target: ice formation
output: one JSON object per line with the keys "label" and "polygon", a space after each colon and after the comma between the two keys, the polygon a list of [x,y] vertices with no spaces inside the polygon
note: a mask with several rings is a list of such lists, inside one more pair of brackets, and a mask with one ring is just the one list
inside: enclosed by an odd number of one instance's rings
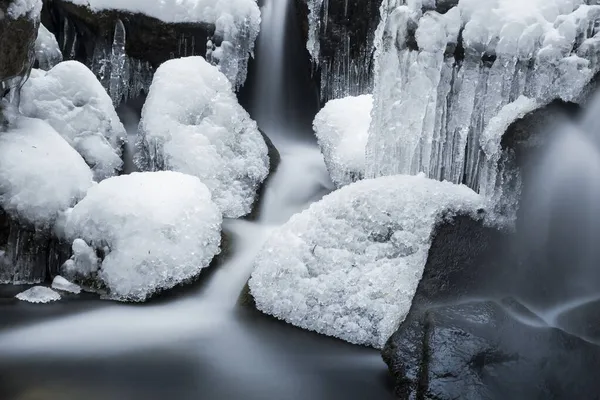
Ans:
{"label": "ice formation", "polygon": [[61,299],[61,297],[58,293],[51,289],[46,287],[40,286],[35,286],[25,291],[20,293],[15,296],[18,300],[25,301],[32,303],[47,303],[57,301]]}
{"label": "ice formation", "polygon": [[254,268],[249,285],[258,309],[300,327],[340,338],[353,343],[370,345],[380,349],[407,314],[426,262],[436,222],[458,213],[475,214],[483,204],[482,198],[466,186],[431,180],[420,174],[416,176],[400,175],[360,181],[344,187],[327,196],[304,212],[295,215],[284,225],[272,233],[254,262]]}
{"label": "ice formation", "polygon": [[0,207],[21,223],[33,226],[39,229],[46,229],[52,226],[59,212],[67,209],[81,199],[92,184],[92,173],[82,158],[52,127],[42,120],[21,117],[14,121],[7,131],[0,134]]}
{"label": "ice formation", "polygon": [[342,99],[330,100],[317,115],[313,123],[313,128],[315,132],[332,180],[337,187],[341,187],[363,178],[365,169],[365,151],[371,119],[371,113],[373,101],[371,94],[354,97],[346,97]]}
{"label": "ice formation", "polygon": [[226,217],[240,217],[250,212],[260,185],[267,177],[269,170],[268,150],[256,124],[238,103],[230,83],[225,76],[201,57],[188,57],[168,61],[161,65],[156,72],[149,94],[143,109],[140,125],[140,136],[138,165],[141,170],[173,170],[196,176],[211,190],[213,199]]}
{"label": "ice formation", "polygon": [[17,19],[23,16],[28,15],[32,18],[38,19],[42,8],[42,0],[13,0],[7,10],[9,16],[13,19]]}
{"label": "ice formation", "polygon": [[84,65],[76,61],[65,61],[57,65],[49,71],[33,70],[30,78],[22,88],[20,108],[22,113],[28,116],[45,120],[75,149],[79,152],[94,172],[94,177],[98,181],[118,173],[122,166],[121,154],[126,135],[125,129],[118,117],[109,96],[91,71]]}
{"label": "ice formation", "polygon": [[39,24],[38,35],[35,44],[35,50],[36,58],[39,64],[39,68],[46,71],[52,68],[57,64],[61,62],[63,58],[57,41],[54,35],[42,24]]}
{"label": "ice formation", "polygon": [[[111,298],[123,301],[144,301],[156,292],[168,289],[195,277],[207,266],[219,251],[222,218],[219,210],[211,199],[209,190],[198,178],[176,172],[162,171],[136,173],[107,179],[90,189],[84,199],[63,215],[59,228],[68,240],[73,240],[74,258],[66,264],[67,273],[80,272],[83,277],[95,276],[107,289]],[[99,265],[93,252],[104,255]]]}
{"label": "ice formation", "polygon": [[[496,171],[498,159],[497,146],[506,126],[516,118],[555,99],[576,101],[584,88],[599,69],[598,56],[600,48],[600,6],[583,4],[583,0],[459,0],[457,6],[442,14],[432,11],[423,12],[421,4],[427,8],[432,2],[384,0],[381,7],[382,21],[377,31],[375,65],[374,109],[367,150],[366,177],[424,172],[428,177],[466,184],[477,191],[482,189],[482,176],[486,185],[498,184],[490,181],[502,175]],[[486,189],[488,196],[494,191]]]}
{"label": "ice formation", "polygon": [[[208,46],[207,58],[218,65],[220,70],[226,75],[236,89],[244,84],[247,73],[247,64],[260,28],[260,11],[255,0],[164,0],[158,1],[138,0],[67,0],[74,4],[87,7],[96,12],[111,9],[120,10],[133,13],[141,13],[168,23],[201,23],[215,26],[214,35]],[[114,74],[121,76],[120,71]]]}
{"label": "ice formation", "polygon": [[81,291],[81,287],[69,281],[63,277],[57,274],[54,278],[51,285],[52,289],[75,294],[79,294]]}

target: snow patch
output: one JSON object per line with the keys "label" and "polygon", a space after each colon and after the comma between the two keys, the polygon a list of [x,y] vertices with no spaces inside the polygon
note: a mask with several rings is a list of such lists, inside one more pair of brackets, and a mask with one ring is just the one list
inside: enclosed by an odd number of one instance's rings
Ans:
{"label": "snow patch", "polygon": [[13,19],[17,19],[23,16],[28,15],[30,19],[39,19],[40,14],[42,9],[42,0],[13,0],[7,10],[9,17]]}
{"label": "snow patch", "polygon": [[79,152],[94,172],[94,178],[99,181],[115,174],[122,168],[121,148],[126,139],[126,132],[115,111],[111,99],[91,71],[84,65],[76,61],[66,61],[60,63],[49,71],[33,70],[30,77],[21,90],[20,110],[25,115],[47,121],[73,148]]}
{"label": "snow patch", "polygon": [[421,174],[417,176],[393,176],[361,181],[344,187],[325,197],[305,211],[292,217],[287,223],[273,232],[254,261],[254,269],[249,284],[258,309],[294,325],[355,343],[381,348],[407,315],[426,263],[434,229],[442,219],[459,213],[475,214],[483,205],[482,198],[466,186],[427,179]]}
{"label": "snow patch", "polygon": [[27,290],[16,295],[15,297],[20,300],[32,303],[48,303],[60,300],[61,298],[60,294],[49,288],[41,286],[36,286]]}
{"label": "snow patch", "polygon": [[196,176],[211,190],[213,199],[226,217],[240,217],[250,212],[260,185],[267,177],[269,170],[268,149],[256,124],[238,103],[230,83],[225,76],[201,57],[188,57],[165,62],[157,70],[144,107],[140,124],[140,153],[136,159],[140,170],[172,170]]}
{"label": "snow patch", "polygon": [[57,290],[75,294],[79,294],[81,291],[81,287],[69,281],[63,277],[58,274],[53,280],[51,287]]}
{"label": "snow patch", "polygon": [[[222,219],[220,211],[211,199],[209,190],[198,178],[176,172],[165,171],[136,173],[107,179],[90,189],[84,199],[64,214],[60,227],[66,238],[73,241],[74,257],[66,267],[87,277],[96,273],[98,279],[105,285],[111,298],[123,301],[144,301],[156,292],[168,289],[197,276],[203,268],[207,267],[214,256],[220,252],[221,227]],[[104,255],[98,270],[96,251]]]}
{"label": "snow patch", "polygon": [[313,123],[313,128],[318,139],[319,145],[323,154],[332,180],[338,188],[364,178],[365,166],[365,150],[368,138],[368,132],[371,121],[371,113],[373,102],[372,94],[329,101],[317,115]]}

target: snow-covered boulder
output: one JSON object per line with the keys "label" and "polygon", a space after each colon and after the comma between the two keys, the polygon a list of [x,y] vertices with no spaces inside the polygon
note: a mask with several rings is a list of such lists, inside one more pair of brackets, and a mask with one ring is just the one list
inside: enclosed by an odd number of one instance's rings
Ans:
{"label": "snow-covered boulder", "polygon": [[[156,292],[169,289],[197,276],[219,252],[222,219],[220,211],[212,201],[208,188],[196,177],[175,172],[163,171],[137,173],[107,179],[90,189],[84,199],[65,213],[60,227],[66,237],[74,243],[75,256],[65,267],[68,273],[78,272],[82,278],[98,279],[106,288],[110,298],[123,301],[144,301]],[[103,257],[94,272],[94,256],[91,248]]]}
{"label": "snow-covered boulder", "polygon": [[140,151],[136,161],[140,169],[149,171],[172,170],[196,176],[211,190],[214,202],[218,205],[225,217],[240,217],[250,212],[260,185],[267,177],[269,170],[268,150],[256,124],[238,103],[230,83],[225,76],[201,57],[189,57],[167,61],[157,70],[144,107],[140,124]]}
{"label": "snow-covered boulder", "polygon": [[48,303],[60,300],[61,298],[60,294],[51,289],[47,287],[41,286],[36,286],[27,290],[16,295],[15,297],[20,300],[32,303]]}
{"label": "snow-covered boulder", "polygon": [[296,214],[285,225],[274,231],[254,261],[254,268],[249,285],[258,309],[297,326],[351,342],[381,348],[407,314],[426,263],[434,229],[439,221],[459,213],[476,215],[483,203],[481,197],[467,187],[428,179],[423,176],[407,176],[397,175],[354,183],[332,193],[300,214]]}
{"label": "snow-covered boulder", "polygon": [[84,196],[89,187],[93,184],[91,171],[82,158],[48,123],[38,119],[21,117],[16,119],[11,127],[5,132],[0,133],[0,207],[15,219],[23,223],[41,229],[47,229],[52,226],[59,212],[66,210]]}
{"label": "snow-covered boulder", "polygon": [[114,175],[121,169],[123,163],[121,159],[122,147],[126,137],[126,132],[115,111],[111,99],[91,71],[84,65],[76,61],[65,61],[57,65],[49,71],[33,70],[29,79],[22,88],[20,108],[21,112],[28,116],[45,120],[74,148],[79,152],[94,172],[94,178],[98,181]]}
{"label": "snow-covered boulder", "polygon": [[373,102],[372,95],[363,95],[355,97],[346,97],[342,99],[330,100],[317,115],[313,123],[314,130],[332,180],[338,188],[364,178],[365,164],[365,150],[368,138],[368,133],[371,120],[371,113]]}
{"label": "snow-covered boulder", "polygon": [[63,60],[63,57],[56,39],[53,33],[52,33],[41,23],[39,26],[37,38],[35,42],[35,53],[39,68],[46,71],[52,68]]}

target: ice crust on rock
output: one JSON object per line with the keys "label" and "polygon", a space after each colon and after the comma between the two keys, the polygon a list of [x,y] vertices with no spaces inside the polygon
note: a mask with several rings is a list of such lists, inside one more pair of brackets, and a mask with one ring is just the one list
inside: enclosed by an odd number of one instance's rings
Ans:
{"label": "ice crust on rock", "polygon": [[8,16],[13,19],[17,19],[28,14],[31,19],[38,19],[42,9],[42,0],[13,0],[7,10]]}
{"label": "ice crust on rock", "polygon": [[373,102],[372,95],[346,97],[342,99],[330,100],[317,115],[313,123],[314,130],[332,180],[338,188],[364,178],[365,164],[365,150],[368,138],[368,133],[371,120],[371,113]]}
{"label": "ice crust on rock", "polygon": [[16,295],[15,297],[20,300],[32,303],[47,303],[57,301],[61,299],[61,295],[51,289],[47,287],[41,286],[35,286],[27,290]]}
{"label": "ice crust on rock", "polygon": [[46,71],[52,68],[63,60],[63,57],[56,39],[53,33],[51,33],[43,24],[39,24],[38,35],[35,44],[35,50],[36,58],[39,64],[39,68]]}
{"label": "ice crust on rock", "polygon": [[[144,301],[156,292],[169,289],[197,276],[219,252],[222,219],[220,211],[211,199],[209,190],[198,178],[177,172],[162,171],[136,173],[107,179],[90,189],[84,199],[64,214],[60,227],[67,240],[73,240],[74,257],[65,267],[69,274],[76,272],[85,277],[94,276],[106,287],[111,298],[122,301]],[[104,255],[99,265],[94,252]]]}
{"label": "ice crust on rock", "polygon": [[84,196],[89,187],[93,184],[91,171],[82,158],[49,124],[41,120],[22,117],[18,117],[9,127],[8,131],[0,133],[0,207],[17,220],[40,229],[46,229],[52,226],[59,212],[68,209]]}
{"label": "ice crust on rock", "polygon": [[196,176],[211,190],[213,199],[226,217],[240,217],[250,212],[260,185],[267,177],[269,170],[268,150],[256,124],[238,103],[230,83],[225,76],[201,57],[188,57],[165,62],[157,70],[144,107],[140,124],[140,139],[137,163],[140,169],[149,171],[172,170]]}
{"label": "ice crust on rock", "polygon": [[121,149],[126,138],[126,131],[119,119],[109,96],[91,71],[84,65],[76,61],[66,61],[60,63],[49,71],[33,70],[30,78],[22,88],[20,108],[21,112],[28,116],[45,120],[82,156],[94,172],[94,178],[99,181],[118,173],[122,166]]}
{"label": "ice crust on rock", "polygon": [[287,223],[273,232],[254,261],[254,268],[249,285],[258,309],[294,325],[351,342],[380,348],[405,318],[423,272],[436,223],[458,213],[476,215],[483,203],[482,198],[466,186],[427,179],[421,174],[416,176],[400,175],[360,181],[344,187],[328,195],[305,211],[292,217]]}
{"label": "ice crust on rock", "polygon": [[203,23],[215,26],[214,37],[209,42],[206,57],[219,66],[220,70],[226,75],[236,89],[243,85],[246,79],[248,60],[254,49],[254,44],[260,29],[260,11],[255,0],[163,0],[159,1],[137,0],[67,0],[76,5],[87,7],[93,11],[97,12],[109,9],[120,10],[133,13],[141,13],[168,23]]}
{"label": "ice crust on rock", "polygon": [[[489,143],[499,143],[508,119],[501,116],[505,107],[518,106],[521,97],[529,99],[524,109],[531,111],[554,100],[578,101],[583,90],[600,68],[598,53],[600,49],[600,5],[585,5],[583,0],[459,0],[457,6],[442,14],[430,10],[433,2],[384,0],[381,7],[381,19],[376,38],[374,103],[373,117],[367,148],[366,176],[371,178],[386,175],[424,173],[431,178],[466,184],[478,192],[485,185],[501,184],[488,181],[495,176],[499,179],[498,164],[497,153],[484,148]],[[487,196],[495,192],[487,189]]]}
{"label": "ice crust on rock", "polygon": [[81,287],[69,281],[63,277],[58,274],[53,280],[51,285],[52,289],[66,292],[75,294],[79,294],[81,291]]}

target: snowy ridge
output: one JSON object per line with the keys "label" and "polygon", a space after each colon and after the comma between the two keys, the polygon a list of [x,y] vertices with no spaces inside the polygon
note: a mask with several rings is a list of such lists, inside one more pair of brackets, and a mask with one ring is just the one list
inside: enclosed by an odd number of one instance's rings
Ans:
{"label": "snowy ridge", "polygon": [[426,262],[435,226],[444,217],[460,213],[475,214],[483,204],[482,198],[466,186],[426,179],[422,174],[417,176],[393,176],[361,181],[344,187],[325,197],[305,211],[295,215],[284,225],[273,232],[254,261],[254,269],[249,285],[258,309],[294,325],[351,342],[381,348],[407,314]]}
{"label": "snowy ridge", "polygon": [[365,169],[365,152],[368,136],[368,132],[371,121],[371,113],[373,101],[371,94],[354,97],[346,97],[342,99],[330,100],[317,115],[313,123],[314,130],[332,180],[337,187],[341,187],[363,178]]}
{"label": "snowy ridge", "polygon": [[168,61],[161,65],[156,72],[148,97],[143,109],[140,125],[140,153],[137,161],[141,170],[153,171],[160,170],[173,170],[196,176],[211,190],[213,199],[226,217],[240,217],[250,212],[260,185],[267,177],[269,170],[268,150],[256,124],[238,103],[230,83],[225,76],[201,57],[188,57]]}
{"label": "snowy ridge", "polygon": [[[58,227],[66,238],[73,241],[74,257],[65,267],[65,272],[85,278],[96,276],[108,289],[110,298],[123,301],[144,301],[158,291],[169,289],[198,275],[220,251],[222,214],[211,200],[209,189],[195,177],[175,172],[136,173],[107,179],[90,189],[84,199],[65,213]],[[95,256],[96,249],[104,254],[103,260],[98,260]]]}
{"label": "snowy ridge", "polygon": [[24,115],[45,120],[75,149],[79,152],[94,172],[94,178],[98,181],[116,174],[122,168],[121,147],[126,138],[125,129],[118,117],[109,96],[91,71],[84,65],[76,61],[66,61],[60,63],[49,71],[33,70],[30,77],[21,90],[20,110]]}
{"label": "snowy ridge", "polygon": [[[376,43],[376,62],[373,117],[367,149],[367,177],[424,172],[428,177],[465,184],[478,191],[482,188],[481,176],[486,176],[486,185],[494,185],[492,170],[497,168],[497,152],[485,152],[486,143],[499,143],[503,130],[494,128],[508,125],[523,113],[500,112],[507,106],[524,96],[530,99],[524,109],[530,111],[558,98],[567,101],[576,101],[599,68],[598,57],[600,38],[597,27],[600,22],[600,6],[583,4],[583,0],[459,0],[457,6],[443,14],[432,11],[423,12],[420,1],[402,2],[384,0],[382,7],[382,22],[378,29]],[[490,128],[485,130],[497,115],[505,121],[495,120]]]}

